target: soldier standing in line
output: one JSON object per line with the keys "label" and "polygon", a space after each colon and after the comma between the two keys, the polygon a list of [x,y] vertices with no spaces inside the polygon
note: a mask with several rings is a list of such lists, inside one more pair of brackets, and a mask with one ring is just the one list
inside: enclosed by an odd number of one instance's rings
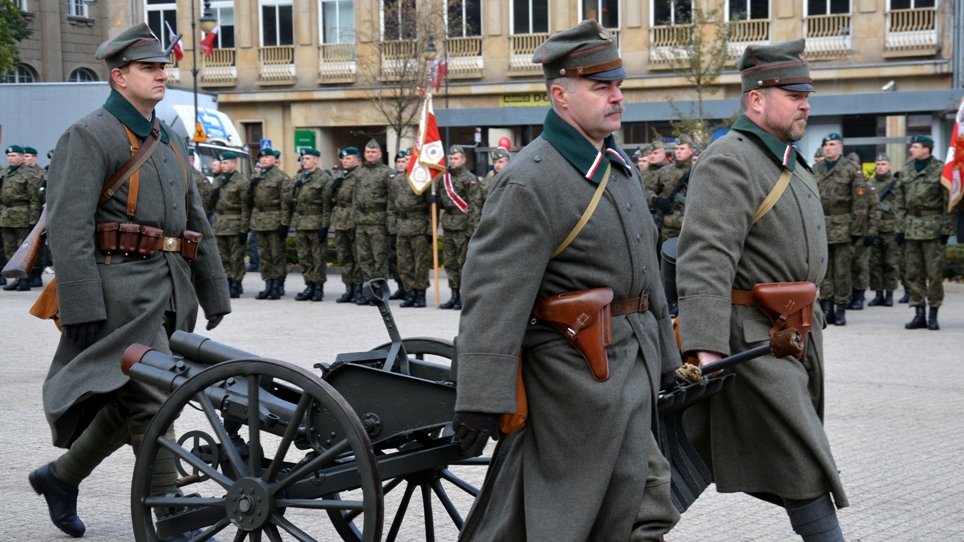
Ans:
{"label": "soldier standing in line", "polygon": [[204,211],[206,216],[210,217],[211,212],[210,203],[210,195],[213,188],[212,184],[200,169],[200,161],[194,148],[190,146],[189,151],[192,177],[198,189]]}
{"label": "soldier standing in line", "polygon": [[395,157],[395,168],[389,176],[388,211],[387,223],[388,237],[388,244],[387,267],[389,275],[396,281],[397,289],[389,296],[390,300],[408,299],[409,296],[398,269],[397,238],[397,230],[392,208],[396,186],[400,183],[407,188],[407,175],[406,171],[410,154],[409,150],[400,150]]}
{"label": "soldier standing in line", "polygon": [[352,205],[355,180],[354,172],[361,166],[360,151],[355,147],[346,147],[339,152],[340,166],[340,174],[329,183],[324,195],[325,213],[329,218],[330,227],[334,230],[334,240],[337,260],[341,270],[341,278],[346,288],[345,292],[335,303],[347,303],[353,301],[356,291],[361,295],[361,273],[357,265],[354,253],[355,226]]}
{"label": "soldier standing in line", "polygon": [[441,211],[441,224],[443,232],[443,256],[446,275],[451,291],[451,298],[439,306],[440,309],[462,310],[460,287],[461,271],[465,261],[468,242],[477,221],[475,213],[470,204],[473,199],[473,190],[478,189],[478,182],[475,176],[465,167],[466,159],[463,148],[458,145],[451,145],[447,159],[448,170],[444,175],[444,194],[439,196]]}
{"label": "soldier standing in line", "polygon": [[869,261],[869,287],[876,292],[874,297],[867,305],[893,307],[893,292],[896,288],[900,275],[900,263],[902,259],[896,240],[896,188],[901,174],[892,172],[890,158],[882,152],[876,159],[874,176],[867,181],[877,198],[880,215],[875,242],[871,249]]}
{"label": "soldier standing in line", "polygon": [[[905,329],[920,329],[939,330],[938,311],[944,299],[943,278],[943,265],[945,258],[945,245],[954,231],[953,215],[947,212],[948,192],[940,182],[944,163],[932,156],[934,142],[929,136],[915,135],[910,140],[909,152],[912,159],[907,162],[900,173],[900,180],[897,185],[898,231],[897,242],[905,245],[906,277],[911,289],[909,305],[915,309],[915,317],[905,325]],[[929,310],[926,316],[924,308],[929,305]]]}
{"label": "soldier standing in line", "polygon": [[246,252],[251,210],[247,198],[249,181],[237,168],[238,154],[232,151],[224,151],[219,156],[219,169],[221,173],[215,180],[209,199],[208,205],[213,215],[212,227],[217,243],[219,254],[224,266],[231,298],[239,298],[243,292],[242,281],[246,271],[244,257]]}
{"label": "soldier standing in line", "polygon": [[431,225],[431,208],[429,192],[417,195],[409,184],[406,174],[407,163],[411,156],[407,154],[398,163],[398,171],[394,173],[390,179],[389,210],[389,221],[396,237],[397,270],[401,286],[407,294],[400,307],[426,307],[426,290],[429,286],[429,272],[432,262],[431,242],[432,238]]}
{"label": "soldier standing in line", "polygon": [[662,188],[659,182],[659,170],[669,164],[669,159],[663,140],[655,140],[651,145],[647,169],[642,172],[642,180],[645,192],[647,204],[651,212],[655,217],[656,209],[653,200],[662,193]]}
{"label": "soldier standing in line", "polygon": [[[389,177],[393,171],[382,162],[383,153],[378,142],[372,138],[365,146],[363,166],[354,172],[355,180],[352,202],[355,226],[355,252],[358,266],[362,276],[362,283],[375,278],[388,278],[388,205]],[[366,305],[370,302],[358,288],[354,301],[357,305]]]}
{"label": "soldier standing in line", "polygon": [[869,190],[864,179],[852,162],[843,157],[843,142],[839,133],[834,132],[827,135],[822,141],[824,160],[814,165],[814,175],[820,189],[820,195],[826,220],[827,241],[829,246],[827,273],[819,286],[820,304],[830,323],[841,326],[846,325],[845,313],[852,293],[852,272],[854,245],[858,242],[873,245],[876,224],[871,221],[869,215]]}
{"label": "soldier standing in line", "polygon": [[[6,252],[5,261],[10,259],[36,223],[42,211],[43,197],[39,187],[42,180],[33,170],[23,165],[24,148],[16,144],[5,149],[8,165],[0,178],[0,228],[2,228],[3,246]],[[29,278],[19,278],[2,287],[6,291],[28,291],[31,287]]]}
{"label": "soldier standing in line", "polygon": [[680,134],[674,149],[674,162],[659,169],[657,185],[661,188],[661,192],[653,199],[653,204],[656,209],[656,224],[661,227],[661,244],[667,240],[678,236],[682,227],[688,182],[695,154],[695,146],[691,137],[686,134]]}
{"label": "soldier standing in line", "polygon": [[[850,302],[848,306],[848,310],[863,310],[865,301],[865,293],[870,284],[870,259],[873,245],[876,237],[858,236],[852,238],[854,249],[852,268],[852,292]],[[868,200],[867,204],[868,210],[868,222],[873,225],[872,230],[876,232],[879,227],[881,212],[879,208],[879,199],[875,196],[873,187],[868,179],[866,183],[868,188],[863,194]],[[859,156],[854,151],[845,156],[854,166],[863,178],[862,165]]]}
{"label": "soldier standing in line", "polygon": [[324,212],[324,193],[332,179],[320,166],[320,151],[313,148],[306,148],[301,158],[302,169],[293,185],[292,194],[292,215],[289,222],[296,234],[299,261],[302,267],[304,280],[306,285],[305,290],[295,296],[296,301],[309,300],[319,302],[323,300],[323,289],[327,274],[328,217]]}
{"label": "soldier standing in line", "polygon": [[266,299],[277,300],[283,296],[283,283],[286,273],[285,242],[287,238],[289,227],[287,223],[292,187],[291,180],[277,165],[277,157],[273,149],[262,149],[259,154],[260,174],[254,177],[249,184],[248,197],[251,210],[251,227],[255,234],[258,250],[261,276],[265,283],[265,289],[256,295],[256,299]]}
{"label": "soldier standing in line", "polygon": [[642,144],[634,154],[633,157],[638,169],[641,174],[648,169],[650,160],[649,156],[652,149],[652,144]]}
{"label": "soldier standing in line", "polygon": [[[492,162],[492,168],[483,179],[479,180],[479,189],[475,191],[476,197],[475,205],[478,210],[478,216],[480,217],[484,204],[489,194],[494,177],[504,169],[511,162],[511,156],[508,150],[498,147],[489,152],[489,156]],[[472,227],[474,232],[475,226]]]}
{"label": "soldier standing in line", "polygon": [[[46,179],[47,170],[40,167],[37,163],[37,151],[34,147],[24,146],[23,163],[23,167],[30,171],[37,180],[38,186],[38,190],[40,191],[42,204],[45,203]],[[41,253],[37,259],[29,277],[29,287],[43,287],[42,275],[44,268],[48,265],[49,257],[49,249],[45,243]]]}

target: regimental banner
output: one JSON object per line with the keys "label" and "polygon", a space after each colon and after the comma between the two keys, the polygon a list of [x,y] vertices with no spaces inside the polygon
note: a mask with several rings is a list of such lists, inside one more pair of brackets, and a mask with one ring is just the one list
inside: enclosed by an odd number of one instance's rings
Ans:
{"label": "regimental banner", "polygon": [[419,126],[414,147],[406,171],[409,183],[416,194],[421,194],[446,170],[446,156],[440,137],[432,105],[432,94],[426,94],[420,118]]}
{"label": "regimental banner", "polygon": [[500,95],[499,102],[500,107],[548,107],[551,105],[546,92],[541,93]]}
{"label": "regimental banner", "polygon": [[963,98],[960,107],[956,115],[950,145],[942,174],[941,183],[948,191],[948,212],[952,211],[961,200],[964,195],[964,187],[962,181],[964,177],[964,100]]}

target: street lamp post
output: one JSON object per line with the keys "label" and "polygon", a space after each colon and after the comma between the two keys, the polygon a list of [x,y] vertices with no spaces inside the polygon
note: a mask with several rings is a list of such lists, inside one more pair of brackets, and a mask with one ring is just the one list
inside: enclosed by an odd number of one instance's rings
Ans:
{"label": "street lamp post", "polygon": [[[197,26],[195,18],[195,0],[192,0],[191,23],[191,30],[193,43],[192,50],[193,101],[194,105],[194,127],[196,136],[199,123],[198,100],[198,77],[199,71],[197,57],[198,41]],[[200,29],[205,32],[209,32],[214,29],[217,24],[217,19],[210,14],[210,0],[204,0],[203,9],[200,20]]]}

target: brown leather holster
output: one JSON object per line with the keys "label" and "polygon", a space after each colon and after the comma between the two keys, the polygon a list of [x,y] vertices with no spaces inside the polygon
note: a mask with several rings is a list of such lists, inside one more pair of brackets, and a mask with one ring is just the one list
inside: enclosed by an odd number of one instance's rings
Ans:
{"label": "brown leather holster", "polygon": [[606,381],[609,377],[609,366],[606,348],[613,343],[612,335],[610,305],[613,300],[613,290],[607,287],[568,292],[538,300],[533,311],[533,316],[536,320],[551,326],[560,332],[569,344],[579,352],[585,360],[593,378],[598,381]]}
{"label": "brown leather holster", "polygon": [[760,283],[753,286],[752,293],[755,304],[760,311],[769,319],[772,324],[770,336],[784,329],[794,329],[800,334],[804,347],[797,359],[802,359],[805,354],[807,338],[812,329],[813,315],[813,305],[816,300],[817,290],[815,283],[807,281],[800,282]]}

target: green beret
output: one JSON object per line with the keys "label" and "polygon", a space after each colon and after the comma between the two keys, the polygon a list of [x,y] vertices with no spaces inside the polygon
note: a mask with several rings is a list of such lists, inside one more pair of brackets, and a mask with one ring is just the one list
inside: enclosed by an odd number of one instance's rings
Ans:
{"label": "green beret", "polygon": [[505,158],[510,158],[509,152],[503,148],[498,147],[490,151],[489,155],[492,161],[494,162],[500,159]]}
{"label": "green beret", "polygon": [[311,155],[316,157],[320,157],[320,151],[314,148],[303,148],[302,150],[304,155]]}
{"label": "green beret", "polygon": [[933,149],[934,143],[933,139],[931,137],[924,135],[915,135],[910,138],[910,143],[919,143],[923,146]]}
{"label": "green beret", "polygon": [[27,146],[23,146],[23,154],[28,154],[34,156],[36,156],[38,153],[36,149],[32,147]]}
{"label": "green beret", "polygon": [[18,145],[12,145],[8,147],[7,147],[5,151],[6,154],[23,154],[24,152],[24,148]]}
{"label": "green beret", "polygon": [[459,145],[451,145],[448,152],[450,154],[465,154],[463,147]]}
{"label": "green beret", "polygon": [[380,151],[381,147],[380,145],[375,139],[371,139],[366,143],[365,147],[368,148],[375,149],[379,149]]}
{"label": "green beret", "polygon": [[344,158],[350,155],[359,156],[361,154],[358,148],[351,146],[343,149],[338,153],[339,158]]}
{"label": "green beret", "polygon": [[281,151],[277,150],[273,150],[272,153],[272,154],[276,159],[280,159],[281,155],[282,155]]}
{"label": "green beret", "polygon": [[532,60],[534,64],[542,64],[545,78],[549,80],[561,77],[583,77],[603,81],[612,81],[625,79],[626,75],[614,37],[594,19],[588,19],[583,21],[573,28],[557,33],[549,38],[535,50]]}
{"label": "green beret", "polygon": [[886,161],[890,162],[891,161],[889,157],[886,153],[879,153],[876,158],[876,161]]}
{"label": "green beret", "polygon": [[829,141],[843,141],[842,136],[836,132],[832,132],[823,138],[821,142],[821,146],[825,145]]}
{"label": "green beret", "polygon": [[258,158],[265,156],[274,156],[274,151],[270,148],[264,148],[259,150],[257,157]]}
{"label": "green beret", "polygon": [[234,160],[238,158],[237,153],[232,151],[225,151],[220,153],[218,158],[222,161],[229,160]]}
{"label": "green beret", "polygon": [[162,47],[159,40],[146,23],[140,23],[129,27],[122,31],[115,37],[101,44],[94,55],[96,59],[105,61],[109,70],[122,67],[132,62],[137,61],[148,63],[159,62],[165,64],[169,62],[169,52]]}
{"label": "green beret", "polygon": [[805,45],[803,38],[792,41],[779,43],[771,45],[753,44],[747,46],[736,66],[741,74],[743,92],[763,88],[778,86],[791,91],[814,92],[807,62],[802,57]]}
{"label": "green beret", "polygon": [[409,156],[410,154],[408,150],[400,150],[395,156],[395,160],[403,159]]}

